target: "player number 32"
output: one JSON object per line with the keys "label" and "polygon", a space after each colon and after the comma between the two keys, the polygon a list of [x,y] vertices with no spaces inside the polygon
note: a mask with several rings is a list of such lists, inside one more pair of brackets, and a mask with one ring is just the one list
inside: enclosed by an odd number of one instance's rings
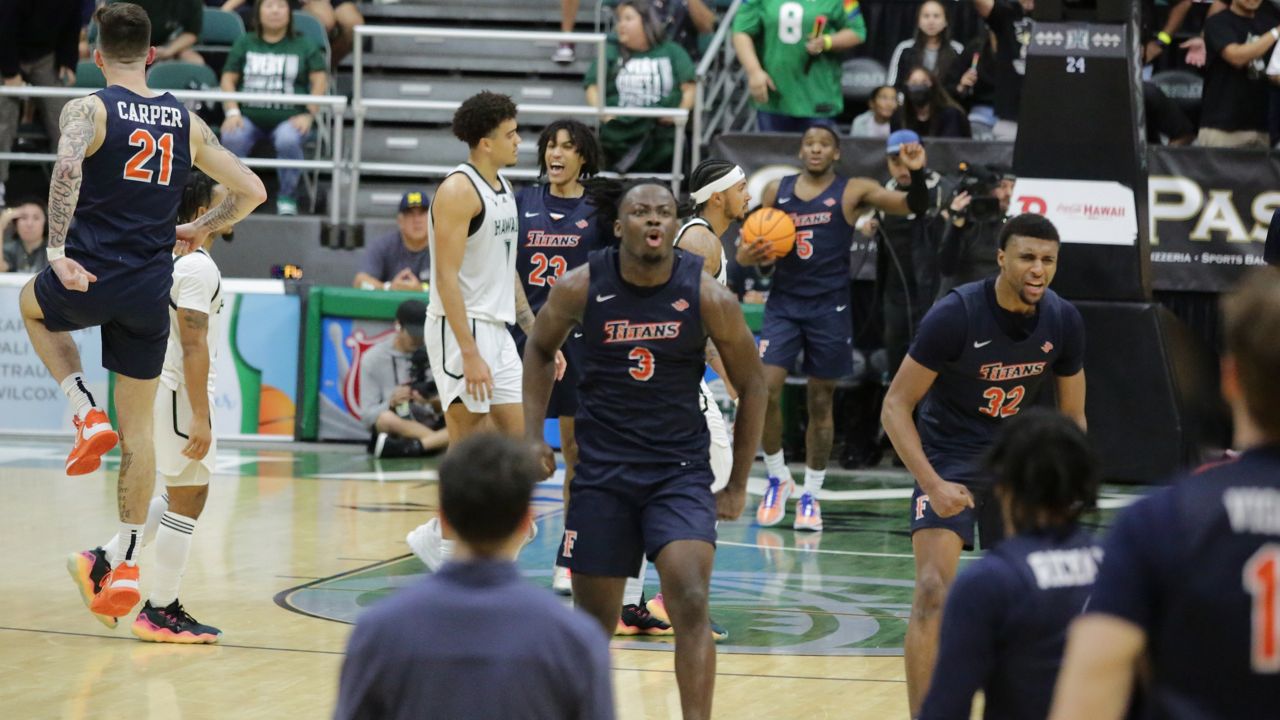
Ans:
{"label": "player number 32", "polygon": [[1007,391],[998,386],[989,387],[982,396],[989,401],[987,406],[979,408],[980,412],[995,418],[1006,418],[1015,415],[1019,412],[1019,406],[1025,395],[1025,388],[1021,385],[1017,385]]}

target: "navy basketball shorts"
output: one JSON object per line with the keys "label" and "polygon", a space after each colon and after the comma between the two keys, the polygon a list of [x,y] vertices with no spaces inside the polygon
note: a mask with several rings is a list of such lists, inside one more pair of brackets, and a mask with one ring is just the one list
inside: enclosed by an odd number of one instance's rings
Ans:
{"label": "navy basketball shorts", "polygon": [[610,577],[636,577],[644,559],[655,560],[666,545],[679,540],[700,540],[714,545],[716,541],[716,504],[710,489],[714,478],[709,462],[650,464],[608,464],[583,462],[576,466],[557,564],[580,574]]}
{"label": "navy basketball shorts", "polygon": [[86,293],[66,289],[50,267],[36,275],[34,289],[36,299],[42,310],[46,327],[53,332],[65,332],[98,326],[101,332],[103,366],[108,370],[130,378],[144,380],[158,377],[163,366],[170,326],[168,297],[173,280],[170,272],[148,274],[140,277],[138,273],[121,273],[111,277],[99,273],[99,280],[90,284]]}
{"label": "navy basketball shorts", "polygon": [[853,374],[852,318],[847,293],[816,298],[771,298],[766,304],[759,345],[763,363],[792,370],[800,353],[804,353],[802,372],[806,376],[824,379],[838,379]]}
{"label": "navy basketball shorts", "polygon": [[917,483],[914,487],[910,508],[911,516],[910,528],[912,534],[919,530],[930,528],[939,528],[949,530],[960,536],[965,550],[975,550],[975,524],[982,550],[990,550],[1004,538],[1003,520],[1000,505],[989,484],[977,484],[961,483],[966,485],[973,496],[975,507],[964,509],[955,515],[944,518],[935,513],[927,495]]}

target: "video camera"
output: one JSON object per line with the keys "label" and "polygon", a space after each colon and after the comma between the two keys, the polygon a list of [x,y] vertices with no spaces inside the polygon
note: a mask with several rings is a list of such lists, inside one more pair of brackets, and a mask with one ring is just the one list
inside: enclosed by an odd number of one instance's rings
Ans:
{"label": "video camera", "polygon": [[974,166],[961,162],[959,166],[960,173],[953,190],[945,205],[949,207],[956,196],[962,192],[968,192],[971,202],[962,214],[968,219],[978,222],[999,222],[1003,215],[998,198],[993,195],[1002,180],[1002,173],[990,167]]}
{"label": "video camera", "polygon": [[423,397],[429,399],[438,392],[435,382],[431,374],[428,356],[425,347],[418,347],[410,358],[410,388]]}

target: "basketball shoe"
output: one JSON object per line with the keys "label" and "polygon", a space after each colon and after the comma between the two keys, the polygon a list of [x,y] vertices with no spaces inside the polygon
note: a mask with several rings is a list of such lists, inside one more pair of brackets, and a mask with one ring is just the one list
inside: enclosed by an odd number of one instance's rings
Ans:
{"label": "basketball shoe", "polygon": [[100,582],[100,588],[89,605],[90,610],[96,614],[105,615],[115,618],[123,617],[129,613],[140,599],[139,584],[139,567],[135,564],[122,563],[107,573]]}
{"label": "basketball shoe", "polygon": [[[112,570],[101,547],[74,553],[68,556],[66,566],[68,572],[75,583],[87,609],[101,589],[103,581]],[[113,629],[117,627],[117,617],[94,613],[94,617],[107,627]]]}
{"label": "basketball shoe", "polygon": [[97,408],[92,408],[86,415],[83,421],[73,415],[73,422],[77,432],[75,442],[66,462],[66,473],[71,476],[87,474],[96,470],[100,467],[102,455],[108,452],[118,444],[119,436],[112,428],[105,412]]}
{"label": "basketball shoe", "polygon": [[823,529],[820,507],[818,502],[811,493],[805,492],[801,496],[797,503],[797,509],[793,527],[796,530],[817,532]]}
{"label": "basketball shoe", "polygon": [[654,636],[670,636],[675,634],[670,624],[653,616],[648,609],[642,598],[642,603],[623,605],[615,632],[619,636],[635,636],[639,635]]}
{"label": "basketball shoe", "polygon": [[[433,517],[427,522],[411,531],[407,534],[405,540],[415,556],[419,558],[430,571],[435,572],[443,565],[445,561],[453,556],[454,541],[443,538],[438,517]],[[530,524],[528,535],[525,541],[526,545],[538,536],[538,528],[536,522]]]}
{"label": "basketball shoe", "polygon": [[571,572],[568,568],[557,566],[554,569],[552,588],[557,595],[568,596],[572,594]]}
{"label": "basketball shoe", "polygon": [[779,524],[785,517],[786,511],[786,502],[795,491],[795,484],[793,480],[783,480],[770,476],[768,480],[768,485],[756,513],[757,523],[762,526],[769,527]]}
{"label": "basketball shoe", "polygon": [[[666,610],[662,593],[660,592],[645,605],[650,615],[669,625],[670,620]],[[712,636],[715,642],[720,642],[728,639],[728,631],[713,620],[709,618],[709,622]]]}
{"label": "basketball shoe", "polygon": [[158,608],[147,601],[133,623],[131,630],[134,635],[143,641],[152,642],[186,644],[213,644],[217,642],[221,634],[220,630],[214,627],[201,624],[185,611],[180,602],[176,599],[166,607]]}

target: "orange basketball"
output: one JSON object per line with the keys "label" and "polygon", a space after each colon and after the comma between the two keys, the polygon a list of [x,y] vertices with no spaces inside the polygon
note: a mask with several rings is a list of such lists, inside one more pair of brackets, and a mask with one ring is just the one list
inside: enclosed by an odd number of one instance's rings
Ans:
{"label": "orange basketball", "polygon": [[765,207],[758,210],[747,217],[742,227],[743,242],[753,244],[759,240],[763,240],[772,246],[772,257],[776,259],[788,254],[794,245],[796,229],[791,217],[786,213],[774,208]]}

